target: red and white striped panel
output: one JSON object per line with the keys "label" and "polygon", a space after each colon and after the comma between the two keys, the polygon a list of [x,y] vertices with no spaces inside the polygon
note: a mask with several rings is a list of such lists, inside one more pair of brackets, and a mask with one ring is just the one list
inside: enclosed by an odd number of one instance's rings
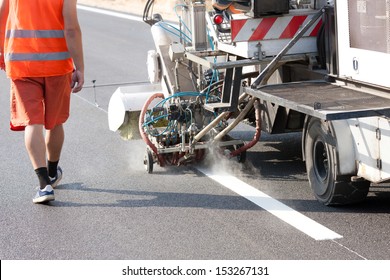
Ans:
{"label": "red and white striped panel", "polygon": [[[278,39],[284,39],[293,38],[300,28],[310,21],[310,20],[313,15],[302,15],[290,16],[285,16],[260,18],[240,19],[235,19],[231,20],[232,42],[249,41],[254,41]],[[317,23],[312,26],[303,36],[316,36],[322,23],[320,18]]]}

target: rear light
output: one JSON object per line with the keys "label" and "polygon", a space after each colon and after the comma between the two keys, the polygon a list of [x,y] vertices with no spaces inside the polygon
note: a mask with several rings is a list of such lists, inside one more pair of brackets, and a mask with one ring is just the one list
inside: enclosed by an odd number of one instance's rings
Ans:
{"label": "rear light", "polygon": [[222,15],[218,14],[216,14],[213,18],[214,24],[219,25],[221,25],[223,23],[224,19],[224,17]]}

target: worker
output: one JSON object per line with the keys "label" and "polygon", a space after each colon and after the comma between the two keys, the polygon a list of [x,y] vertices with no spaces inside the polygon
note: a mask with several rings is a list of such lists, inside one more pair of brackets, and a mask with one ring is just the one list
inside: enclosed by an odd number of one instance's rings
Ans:
{"label": "worker", "polygon": [[54,189],[62,178],[62,171],[58,164],[64,140],[64,130],[63,125],[69,117],[71,92],[77,93],[82,89],[84,82],[84,64],[82,44],[82,35],[77,16],[76,0],[0,0],[0,65],[10,79],[11,90],[10,95],[10,124],[11,130],[24,130],[24,141],[31,162],[39,181],[39,189],[33,199],[33,203],[44,203],[54,200]]}

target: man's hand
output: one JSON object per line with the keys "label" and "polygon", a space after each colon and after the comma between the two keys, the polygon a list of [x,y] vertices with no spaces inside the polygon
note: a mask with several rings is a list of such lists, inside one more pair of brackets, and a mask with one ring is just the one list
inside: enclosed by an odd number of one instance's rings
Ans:
{"label": "man's hand", "polygon": [[72,92],[75,93],[79,92],[83,88],[84,82],[84,73],[76,69],[73,73],[72,76],[72,80],[71,84]]}

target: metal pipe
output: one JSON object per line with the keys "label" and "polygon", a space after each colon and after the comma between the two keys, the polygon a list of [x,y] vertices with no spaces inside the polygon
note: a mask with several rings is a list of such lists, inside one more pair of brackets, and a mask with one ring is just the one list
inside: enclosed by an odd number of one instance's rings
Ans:
{"label": "metal pipe", "polygon": [[94,84],[90,85],[83,86],[83,88],[92,88],[107,87],[116,86],[127,85],[150,84],[150,82],[148,81],[144,81],[126,82],[113,83],[101,84],[95,84],[96,82],[96,80],[93,80],[92,83]]}
{"label": "metal pipe", "polygon": [[255,98],[252,98],[245,107],[243,111],[239,114],[235,120],[231,123],[222,131],[214,138],[214,141],[221,141],[223,137],[227,134],[236,126],[240,123],[249,112],[254,104]]}
{"label": "metal pipe", "polygon": [[181,141],[182,139],[181,144],[181,152],[185,152],[185,141],[186,137],[185,139],[186,133],[186,125],[187,124],[183,123],[181,129],[182,137]]}
{"label": "metal pipe", "polygon": [[224,112],[222,113],[208,125],[204,128],[194,137],[194,142],[193,140],[192,146],[196,144],[202,137],[212,129],[224,118],[230,113],[228,112]]}
{"label": "metal pipe", "polygon": [[176,91],[179,92],[180,92],[179,76],[179,62],[180,61],[176,60],[175,65],[175,71],[174,69],[175,77]]}

